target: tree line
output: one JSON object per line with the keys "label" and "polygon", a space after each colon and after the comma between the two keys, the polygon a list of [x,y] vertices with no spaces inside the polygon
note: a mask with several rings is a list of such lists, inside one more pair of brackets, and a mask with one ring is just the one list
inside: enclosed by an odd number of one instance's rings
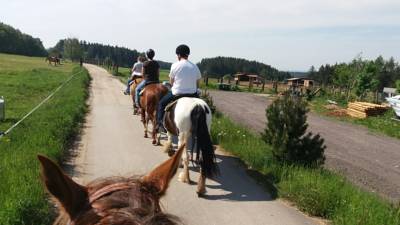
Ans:
{"label": "tree line", "polygon": [[[97,43],[92,43],[85,41],[80,41],[75,38],[67,38],[59,41],[53,48],[49,49],[50,54],[55,55],[60,55],[70,59],[74,61],[78,61],[81,58],[88,62],[100,64],[113,65],[117,65],[120,67],[131,67],[136,61],[139,56],[144,56],[145,54],[134,49],[133,50],[125,47],[121,47],[101,44]],[[171,63],[161,61],[157,60],[159,62],[161,69],[170,69]]]}
{"label": "tree line", "polygon": [[31,56],[46,56],[47,52],[39,38],[35,38],[27,34],[23,33],[19,30],[14,28],[13,27],[0,22],[0,52],[5,53],[22,55]]}
{"label": "tree line", "polygon": [[272,80],[283,80],[291,77],[290,73],[277,70],[269,65],[259,62],[255,61],[251,61],[244,59],[240,58],[228,57],[220,57],[208,58],[202,59],[198,65],[203,74],[205,74],[211,77],[219,78],[225,75],[233,75],[240,72],[260,75],[267,79]]}
{"label": "tree line", "polygon": [[354,94],[360,99],[365,98],[368,92],[379,93],[377,92],[382,92],[384,87],[396,87],[396,83],[400,83],[400,66],[392,57],[387,60],[380,56],[373,60],[364,59],[359,55],[350,62],[346,63],[337,63],[333,65],[328,64],[320,66],[317,71],[313,65],[308,72],[308,77],[318,82],[322,86],[332,86],[339,89],[339,92],[344,94],[347,100]]}

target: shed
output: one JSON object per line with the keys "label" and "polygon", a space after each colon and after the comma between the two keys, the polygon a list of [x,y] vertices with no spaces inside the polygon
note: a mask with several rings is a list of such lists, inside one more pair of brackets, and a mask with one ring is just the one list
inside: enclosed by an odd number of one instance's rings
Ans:
{"label": "shed", "polygon": [[289,78],[288,80],[287,78],[288,86],[293,86],[295,87],[299,86],[310,87],[314,86],[315,83],[314,80],[305,78]]}
{"label": "shed", "polygon": [[384,97],[392,97],[396,95],[397,95],[397,90],[394,88],[384,87],[383,91]]}

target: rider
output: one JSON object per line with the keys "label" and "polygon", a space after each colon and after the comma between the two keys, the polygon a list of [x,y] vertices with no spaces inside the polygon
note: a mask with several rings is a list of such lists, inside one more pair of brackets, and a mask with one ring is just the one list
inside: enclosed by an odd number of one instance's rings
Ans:
{"label": "rider", "polygon": [[142,71],[143,63],[145,60],[146,59],[142,56],[140,56],[137,58],[137,62],[135,63],[134,64],[132,68],[132,73],[130,78],[127,83],[127,87],[125,91],[124,92],[125,95],[129,95],[130,93],[130,86],[133,80],[134,81],[136,78],[141,77],[142,77]]}
{"label": "rider", "polygon": [[165,107],[171,102],[181,97],[198,97],[197,91],[201,77],[201,73],[197,65],[189,61],[188,59],[190,52],[189,46],[181,44],[176,49],[176,54],[178,58],[178,62],[172,64],[169,76],[171,85],[172,85],[171,92],[168,92],[160,101],[158,107],[157,118],[157,122],[159,130],[165,132],[165,128],[163,126],[163,121]]}
{"label": "rider", "polygon": [[135,95],[135,102],[138,107],[139,107],[139,94],[144,87],[146,85],[150,83],[159,83],[159,69],[160,67],[157,61],[153,60],[155,53],[153,49],[149,49],[146,53],[146,55],[148,59],[148,61],[144,62],[143,66],[142,73],[144,76],[144,80],[140,83],[137,85]]}

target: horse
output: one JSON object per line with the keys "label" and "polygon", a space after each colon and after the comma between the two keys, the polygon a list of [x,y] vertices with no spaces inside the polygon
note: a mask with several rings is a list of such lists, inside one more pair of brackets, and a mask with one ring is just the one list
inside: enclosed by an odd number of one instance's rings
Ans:
{"label": "horse", "polygon": [[60,64],[60,59],[58,57],[48,56],[47,58],[46,56],[45,62],[48,61],[49,65],[53,62],[54,62],[54,66],[57,66],[55,65]]}
{"label": "horse", "polygon": [[150,120],[153,126],[152,135],[152,145],[160,145],[160,140],[156,141],[157,132],[156,127],[157,123],[156,114],[159,101],[162,97],[168,93],[168,87],[162,84],[158,83],[153,83],[145,86],[140,99],[141,115],[141,119],[143,123],[144,127],[144,137],[147,138],[148,136],[148,124]]}
{"label": "horse", "polygon": [[45,187],[52,196],[58,206],[59,212],[58,218],[54,221],[53,225],[150,225],[159,224],[172,225],[181,223],[178,217],[163,213],[160,206],[159,199],[164,196],[171,180],[175,174],[179,166],[180,158],[184,150],[184,146],[182,146],[175,155],[154,169],[147,175],[141,177],[137,176],[129,177],[112,177],[95,180],[84,186],[77,183],[62,171],[58,165],[48,158],[42,155],[37,155],[41,165],[41,176]]}
{"label": "horse", "polygon": [[[206,193],[205,184],[206,178],[211,178],[217,175],[219,172],[216,162],[216,158],[210,135],[210,128],[212,116],[211,111],[206,102],[199,98],[183,97],[177,100],[175,105],[167,109],[164,119],[164,126],[167,131],[168,139],[164,146],[165,152],[171,152],[172,148],[172,135],[178,136],[178,144],[179,148],[186,144],[186,148],[182,156],[183,166],[183,170],[178,177],[179,181],[190,184],[188,152],[196,151],[196,160],[200,165],[200,176],[198,182],[197,191],[198,197],[202,197]],[[191,158],[193,159],[193,153]]]}
{"label": "horse", "polygon": [[136,91],[135,92],[137,85],[144,79],[141,77],[137,77],[131,82],[130,89],[130,94],[132,99],[134,111],[135,116],[137,113],[138,115],[138,109],[139,109],[136,105],[135,99],[135,95]]}

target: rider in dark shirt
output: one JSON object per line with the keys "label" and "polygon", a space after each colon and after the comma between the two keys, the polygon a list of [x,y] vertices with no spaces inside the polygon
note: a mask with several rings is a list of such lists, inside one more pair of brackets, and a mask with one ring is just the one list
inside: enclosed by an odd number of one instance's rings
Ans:
{"label": "rider in dark shirt", "polygon": [[146,55],[149,60],[145,62],[144,61],[142,72],[144,79],[136,88],[135,98],[135,102],[138,107],[140,107],[139,104],[139,94],[144,87],[146,85],[150,83],[158,83],[159,81],[159,70],[160,66],[159,66],[158,62],[153,60],[155,54],[154,50],[150,49],[146,52]]}

